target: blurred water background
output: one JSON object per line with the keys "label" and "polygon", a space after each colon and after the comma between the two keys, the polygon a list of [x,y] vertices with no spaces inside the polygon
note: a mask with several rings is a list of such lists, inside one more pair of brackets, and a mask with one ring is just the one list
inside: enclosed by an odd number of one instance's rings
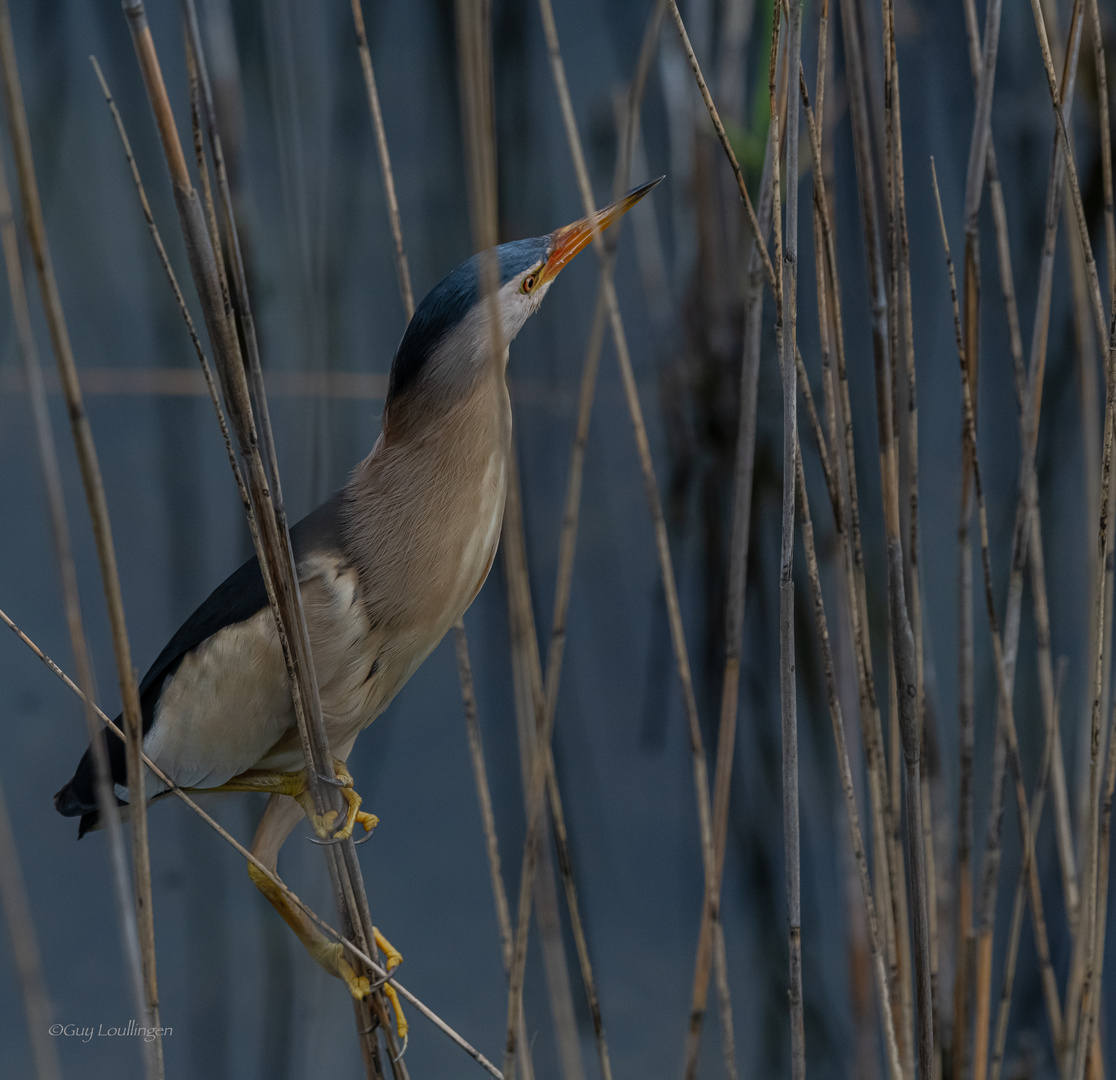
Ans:
{"label": "blurred water background", "polygon": [[[182,619],[252,549],[208,400],[191,390],[195,359],[147,234],[119,145],[87,58],[95,52],[118,101],[176,270],[189,279],[166,174],[120,5],[60,0],[13,4],[16,41],[53,256],[107,487],[135,662],[144,670]],[[673,1076],[681,1064],[703,883],[690,757],[642,478],[608,337],[589,439],[567,652],[554,740],[581,896],[617,1078]],[[340,485],[379,433],[381,382],[405,323],[349,6],[340,2],[208,0],[214,63],[239,68],[244,112],[230,118],[265,370],[359,374],[345,395],[324,396],[275,379],[270,402],[288,511],[296,519]],[[741,335],[742,225],[731,175],[715,143],[668,17],[649,82],[634,180],[668,176],[625,224],[616,279],[671,534],[707,747],[714,747],[723,653],[722,610]],[[374,919],[406,956],[400,979],[495,1061],[502,1050],[506,986],[451,640],[445,641],[357,745],[349,765],[381,828],[360,852]],[[152,810],[151,836],[161,1003],[169,1078],[290,1080],[360,1074],[345,989],[315,966],[249,882],[241,859],[173,799]],[[928,175],[934,154],[955,253],[962,248],[962,205],[973,105],[961,4],[907,0],[897,6],[917,355],[927,670],[946,810],[957,814],[957,545],[961,399],[948,289]],[[786,1076],[789,1051],[777,665],[781,389],[766,303],[740,725],[735,754],[723,914],[742,1076]],[[87,742],[78,704],[12,635],[0,635],[0,763],[58,1022],[108,1026],[132,1019],[103,834],[81,841],[50,804]],[[804,958],[807,1056],[812,1077],[878,1076],[873,987],[849,959],[863,953],[863,932],[804,576],[798,584]],[[450,0],[382,0],[365,8],[417,296],[471,254],[452,11]],[[567,272],[513,346],[510,367],[536,625],[550,627],[562,501],[598,268],[589,252]],[[1088,706],[1089,525],[1078,371],[1062,233],[1038,457],[1054,652],[1068,661],[1061,713],[1072,797],[1082,780],[1079,745]],[[501,239],[546,233],[582,214],[535,5],[496,0],[493,12]],[[0,606],[66,669],[73,669],[8,300],[0,308]],[[1032,320],[1053,120],[1029,9],[1005,7],[992,126],[1008,212],[1025,340]],[[831,6],[836,225],[878,672],[885,672],[885,588],[865,260],[846,103],[838,11]],[[598,203],[609,201],[616,148],[614,100],[632,74],[651,0],[560,0],[557,21]],[[516,894],[524,827],[503,573],[499,564],[467,617],[506,885]],[[1018,472],[1018,410],[987,210],[979,424],[999,603],[1004,595]],[[719,80],[735,139],[763,157],[770,5],[764,0],[691,0],[683,6],[699,58]],[[102,704],[114,715],[118,699],[94,550],[60,395],[51,397]],[[1030,929],[1024,931],[1008,1056],[1023,1076],[1054,1076]],[[31,1077],[30,1051],[9,940],[0,934],[0,1077]],[[96,1080],[141,1074],[135,1040],[59,1038],[64,1075]],[[996,682],[978,597],[976,823],[985,822]],[[533,934],[525,1004],[537,1076],[560,1075],[542,958]],[[1042,735],[1028,597],[1015,704],[1029,786],[1036,771]],[[148,10],[183,135],[189,124],[179,5],[163,1]],[[482,1074],[439,1034],[414,1015],[407,1061],[415,1079]],[[279,866],[292,888],[326,916],[333,914],[323,860],[297,831]],[[808,177],[804,181],[799,343],[816,380],[818,351]],[[1056,969],[1063,981],[1070,953],[1050,825],[1037,839]],[[1091,215],[1100,215],[1094,94],[1084,56],[1077,153]],[[802,437],[828,589],[835,546],[815,453]],[[242,795],[210,798],[209,809],[247,843],[264,802]],[[1021,854],[1009,805],[998,926],[1005,926]],[[586,1075],[597,1075],[591,1029],[571,948],[569,955]],[[707,1018],[701,1076],[721,1075],[717,1022]],[[813,73],[819,6],[807,3],[805,70]],[[742,14],[746,37],[725,45],[728,10]],[[150,369],[191,371],[186,384],[142,377]],[[230,16],[236,52],[221,54],[220,18]],[[836,629],[837,648],[849,672],[848,634]],[[1002,971],[1003,932],[997,934],[994,992]],[[879,44],[879,11],[870,10],[868,38]]]}

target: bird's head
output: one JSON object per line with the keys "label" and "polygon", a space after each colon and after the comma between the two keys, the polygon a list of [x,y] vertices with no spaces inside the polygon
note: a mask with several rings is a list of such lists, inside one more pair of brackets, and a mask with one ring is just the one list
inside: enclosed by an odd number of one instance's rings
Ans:
{"label": "bird's head", "polygon": [[[399,345],[392,364],[385,417],[405,402],[420,405],[425,415],[436,414],[468,392],[492,360],[490,311],[483,281],[490,265],[495,264],[495,301],[500,323],[501,342],[505,350],[531,314],[537,310],[558,273],[593,240],[593,218],[584,218],[544,236],[510,242],[467,260],[436,285],[417,307]],[[663,178],[639,187],[593,216],[602,231],[624,214]]]}

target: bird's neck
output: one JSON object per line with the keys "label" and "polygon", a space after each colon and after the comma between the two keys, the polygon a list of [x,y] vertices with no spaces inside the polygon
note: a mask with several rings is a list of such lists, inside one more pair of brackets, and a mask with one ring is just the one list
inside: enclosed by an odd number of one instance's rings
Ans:
{"label": "bird's neck", "polygon": [[507,461],[511,443],[511,408],[502,370],[477,380],[472,390],[436,417],[422,420],[413,412],[393,415],[371,454],[356,469],[346,490],[346,545],[365,586],[365,600],[377,618],[412,620],[418,608],[429,607],[420,617],[432,625],[459,617],[485,577],[498,541],[506,491]]}

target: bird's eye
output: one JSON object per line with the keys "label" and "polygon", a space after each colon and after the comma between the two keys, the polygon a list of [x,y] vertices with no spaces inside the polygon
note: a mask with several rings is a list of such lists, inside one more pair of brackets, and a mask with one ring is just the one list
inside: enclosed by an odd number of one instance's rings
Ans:
{"label": "bird's eye", "polygon": [[524,294],[529,294],[535,287],[537,283],[538,277],[537,273],[533,272],[526,276],[522,283],[521,290]]}

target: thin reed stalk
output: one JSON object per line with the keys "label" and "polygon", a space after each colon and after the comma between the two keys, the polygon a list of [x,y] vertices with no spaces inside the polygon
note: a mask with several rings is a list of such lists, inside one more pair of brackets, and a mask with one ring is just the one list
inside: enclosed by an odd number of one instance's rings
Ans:
{"label": "thin reed stalk", "polygon": [[[67,513],[43,375],[34,338],[6,169],[0,160],[0,228],[19,349],[28,387],[38,455],[48,501],[51,529],[70,641],[82,685],[91,696],[93,687],[93,670],[84,630]],[[109,858],[127,970],[138,1011],[143,1012],[143,975],[132,890],[119,813],[110,775],[108,760],[95,713],[87,706],[84,710],[87,732],[93,752],[95,793],[107,834]],[[41,1057],[37,1044],[40,1032],[32,1033],[36,1056]],[[21,956],[16,946],[17,959],[22,967],[29,957]],[[51,1043],[50,1055],[56,1054]]]}
{"label": "thin reed stalk", "polygon": [[[71,343],[55,277],[39,195],[7,1],[0,0],[0,66],[3,76],[5,109],[16,167],[25,222],[48,327],[64,391],[96,546],[110,625],[125,724],[129,737],[126,747],[132,842],[132,867],[136,925],[143,976],[143,1013],[149,1027],[160,1028],[152,895],[144,782],[141,760],[142,724],[138,692],[131,657],[110,520],[99,462],[83,400]],[[147,1076],[159,1079],[164,1073],[161,1031],[143,1047]]]}
{"label": "thin reed stalk", "polygon": [[[1006,1042],[1009,1013],[1022,928],[1022,922],[1026,900],[1027,875],[1021,869],[1014,893],[1006,959],[995,1031],[995,1038],[989,1072],[989,1080],[999,1080],[1002,1071]],[[1048,729],[1035,787],[1032,797],[1030,816],[1030,834],[1036,836],[1040,827],[1045,797],[1053,760],[1054,742],[1050,729]],[[1054,711],[1054,721],[1058,722],[1057,702]]]}
{"label": "thin reed stalk", "polygon": [[[853,429],[845,350],[835,239],[825,184],[820,125],[811,108],[805,82],[800,70],[800,85],[814,165],[814,207],[823,240],[825,260],[819,271],[819,295],[824,296],[826,310],[832,314],[836,360],[836,387],[823,381],[823,388],[830,397],[825,408],[833,415],[833,427],[842,431],[840,453],[834,452],[839,483],[840,504],[835,510],[835,524],[842,547],[857,676],[861,724],[867,760],[877,903],[885,955],[888,961],[892,1016],[900,1013],[899,972],[894,898],[901,888],[900,861],[891,852],[888,839],[894,836],[888,777],[885,767],[882,734],[868,635],[867,595],[862,544]],[[899,1028],[896,1033],[901,1052],[910,1042]]]}
{"label": "thin reed stalk", "polygon": [[[208,76],[192,3],[185,0],[188,64],[194,73],[214,162],[230,257],[231,288],[223,273],[224,256],[218,236],[208,234],[203,212],[187,171],[143,5],[139,0],[125,0],[125,11],[166,157],[195,284],[200,297],[228,409],[247,470],[247,481],[256,523],[253,538],[284,653],[308,778],[317,813],[336,808],[340,798],[327,781],[333,777],[333,762],[325,732],[286,521],[260,369],[258,349]],[[351,841],[326,849],[327,863],[345,928],[369,955],[375,947],[359,865]],[[366,1071],[371,1075],[380,1072],[376,1039],[369,1006],[359,1005],[354,1008]],[[235,293],[248,362],[242,359],[237,329],[233,322],[230,291]],[[248,376],[252,379],[258,423],[249,396]]]}
{"label": "thin reed stalk", "polygon": [[[738,703],[755,451],[759,361],[762,330],[764,267],[760,246],[753,237],[750,251],[745,299],[744,345],[741,369],[740,400],[733,485],[733,503],[725,619],[726,654],[718,732],[712,810],[714,837],[715,893],[705,896],[696,957],[683,1074],[684,1080],[695,1080],[701,1035],[720,911],[720,893],[723,877]],[[777,127],[769,124],[762,174],[758,222],[765,235],[771,224],[773,155],[777,154]]]}
{"label": "thin reed stalk", "polygon": [[352,0],[352,11],[357,42],[373,125],[393,240],[397,276],[406,316],[409,321],[415,306],[409,270],[409,266],[403,241],[401,221],[383,118],[364,23],[361,0]]}
{"label": "thin reed stalk", "polygon": [[0,909],[8,926],[12,952],[27,1019],[28,1033],[37,1080],[61,1080],[61,1069],[55,1042],[48,1033],[52,1011],[42,967],[37,935],[4,792],[0,786]]}
{"label": "thin reed stalk", "polygon": [[[477,715],[477,703],[466,629],[462,619],[454,625],[455,651],[461,688],[468,741],[485,836],[487,856],[506,973],[510,973],[512,941],[510,912],[500,864],[498,840]],[[373,126],[393,241],[397,278],[407,321],[412,317],[415,305],[384,121],[375,79],[360,0],[351,0],[354,26]],[[524,1057],[525,1080],[532,1080],[529,1055]],[[525,1040],[525,1027],[520,1036]]]}
{"label": "thin reed stalk", "polygon": [[780,552],[780,677],[783,765],[783,813],[789,949],[789,985],[792,1078],[802,1080],[806,1076],[801,938],[801,903],[796,676],[794,626],[794,581],[795,483],[798,438],[795,352],[797,335],[799,140],[799,100],[793,92],[793,75],[801,66],[802,0],[791,0],[788,15],[787,69],[789,74],[786,107],[786,224],[782,258],[781,313],[782,317],[781,370],[783,393],[783,449],[782,532]]}
{"label": "thin reed stalk", "polygon": [[885,1039],[885,1045],[890,1072],[893,1077],[901,1077],[903,1072],[891,1009],[888,982],[878,920],[873,899],[865,849],[834,668],[814,541],[813,528],[799,447],[796,465],[797,489],[802,516],[802,534],[816,629],[821,650],[827,697],[837,754],[837,763],[848,821],[850,845],[856,866],[869,934],[869,941]]}
{"label": "thin reed stalk", "polygon": [[[1100,990],[1093,986],[1094,977],[1098,979],[1104,957],[1096,951],[1099,938],[1098,908],[1108,901],[1098,895],[1100,882],[1100,785],[1099,764],[1106,628],[1105,623],[1105,588],[1096,588],[1094,600],[1095,653],[1093,667],[1093,699],[1090,728],[1089,797],[1085,834],[1079,838],[1083,851],[1084,969],[1081,979],[1080,1011],[1077,1020],[1072,1080],[1082,1080],[1091,1050],[1094,1012],[1091,997]],[[1098,566],[1106,568],[1109,543],[1109,509],[1114,413],[1116,406],[1116,317],[1110,330],[1106,328],[1101,291],[1090,239],[1073,154],[1067,151],[1065,161],[1072,202],[1085,259],[1091,305],[1099,334],[1107,339],[1105,416],[1101,463],[1100,514],[1098,529]],[[1065,114],[1059,95],[1043,13],[1037,1],[1032,0],[1032,9],[1058,129],[1067,148],[1070,144]]]}
{"label": "thin reed stalk", "polygon": [[[922,824],[920,746],[917,709],[917,675],[913,635],[906,604],[898,490],[898,450],[895,435],[887,297],[870,140],[866,75],[857,27],[858,21],[852,0],[842,0],[842,22],[846,47],[846,66],[858,182],[867,252],[871,303],[881,482],[887,550],[889,614],[893,676],[896,683],[897,717],[907,775],[906,808],[913,906],[910,913],[914,938],[918,1025],[918,1050],[922,1076],[932,1076],[933,1034],[930,981],[929,906]],[[897,806],[893,804],[889,836],[896,938],[900,961],[906,953],[906,888],[899,870],[902,864]],[[909,981],[902,965],[897,978],[901,995],[909,993]],[[899,794],[893,781],[890,792],[897,801]]]}
{"label": "thin reed stalk", "polygon": [[[330,926],[284,883],[168,777],[154,761],[144,755],[143,763],[151,773],[167,787],[168,793],[176,797],[222,839],[271,881],[273,885],[297,906],[326,934],[343,945],[355,959],[367,963],[373,974],[382,980],[390,980],[402,997],[498,1080],[503,1077],[500,1071],[432,1010],[382,968],[348,938]],[[125,741],[126,735],[91,698],[87,698],[81,688],[0,608],[0,619],[15,635],[78,699],[91,708],[99,723],[121,741]]]}
{"label": "thin reed stalk", "polygon": [[[682,685],[696,789],[703,862],[707,891],[711,891],[714,872],[713,844],[707,767],[665,523],[647,435],[614,286],[610,277],[604,275],[602,283],[626,398],[633,424],[656,541],[671,633],[672,645]],[[540,0],[540,9],[546,34],[550,61],[571,153],[586,214],[592,216],[596,209],[570,98],[550,0]],[[593,224],[593,245],[603,260],[607,255],[599,229]]]}
{"label": "thin reed stalk", "polygon": [[[970,390],[970,373],[964,348],[964,340],[954,272],[940,199],[934,162],[931,157],[931,172],[954,308],[955,332],[962,379],[964,419],[964,438],[968,441],[980,532],[981,560],[985,600],[994,653],[999,695],[999,721],[1005,736],[1007,762],[1012,772],[1023,855],[1022,873],[1028,874],[1037,949],[1042,977],[1044,997],[1054,1046],[1061,1046],[1063,1036],[1063,1022],[1047,937],[1040,890],[1034,860],[1034,837],[1030,829],[1030,810],[1025,793],[1018,741],[1005,669],[1002,640],[994,607],[986,509]],[[987,1056],[988,1028],[986,1024],[983,1034],[979,1028],[975,1030],[974,1057],[974,1075],[984,1076],[988,1057],[982,1060],[977,1056],[982,1038]],[[979,1075],[975,1070],[978,1061],[983,1066]]]}

